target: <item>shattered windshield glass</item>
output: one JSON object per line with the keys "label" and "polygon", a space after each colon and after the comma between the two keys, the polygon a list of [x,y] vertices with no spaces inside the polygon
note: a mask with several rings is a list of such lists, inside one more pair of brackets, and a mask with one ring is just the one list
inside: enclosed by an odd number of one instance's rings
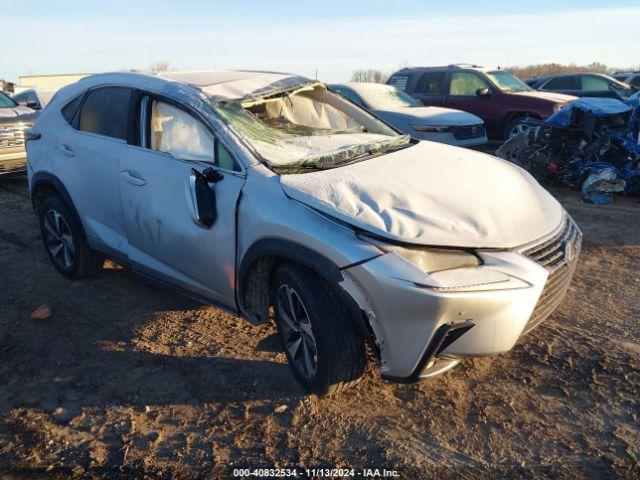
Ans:
{"label": "shattered windshield glass", "polygon": [[487,75],[502,91],[509,92],[529,91],[533,89],[517,77],[510,73],[505,71],[493,71],[491,72],[486,72]]}
{"label": "shattered windshield glass", "polygon": [[393,87],[384,86],[380,86],[372,87],[358,93],[373,110],[378,110],[413,107],[420,106],[420,103],[407,94]]}
{"label": "shattered windshield glass", "polygon": [[238,135],[243,138],[270,167],[279,172],[288,172],[334,168],[410,145],[410,137],[399,134],[373,116],[339,96],[327,90],[323,84],[315,83],[286,91],[258,98],[253,97],[246,99],[213,102],[212,106]]}

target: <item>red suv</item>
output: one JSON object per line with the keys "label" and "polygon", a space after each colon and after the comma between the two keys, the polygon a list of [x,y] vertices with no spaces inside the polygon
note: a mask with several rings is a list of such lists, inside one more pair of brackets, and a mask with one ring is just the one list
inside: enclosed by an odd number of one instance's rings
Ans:
{"label": "red suv", "polygon": [[506,139],[522,131],[522,123],[528,116],[543,120],[560,109],[568,102],[576,98],[568,95],[533,90],[521,80],[507,71],[480,67],[473,65],[458,64],[444,67],[413,67],[405,68],[393,74],[387,83],[404,91],[428,106],[440,106],[462,110],[476,115],[484,120],[488,135],[491,139]]}

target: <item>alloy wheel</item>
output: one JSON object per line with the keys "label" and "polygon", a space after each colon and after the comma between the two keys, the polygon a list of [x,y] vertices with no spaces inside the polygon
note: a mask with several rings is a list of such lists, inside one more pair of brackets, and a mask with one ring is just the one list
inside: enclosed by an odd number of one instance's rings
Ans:
{"label": "alloy wheel", "polygon": [[522,133],[527,131],[530,127],[521,123],[516,123],[512,128],[510,132],[509,137],[511,139]]}
{"label": "alloy wheel", "polygon": [[45,215],[43,224],[44,226],[44,236],[45,243],[53,261],[60,267],[65,270],[70,269],[73,264],[75,257],[75,245],[70,228],[63,216],[55,210],[49,210]]}
{"label": "alloy wheel", "polygon": [[315,375],[317,368],[317,346],[310,319],[306,309],[298,293],[288,285],[284,284],[279,287],[277,299],[278,307],[277,311],[280,318],[280,329],[284,345],[296,371],[305,378],[310,378]]}

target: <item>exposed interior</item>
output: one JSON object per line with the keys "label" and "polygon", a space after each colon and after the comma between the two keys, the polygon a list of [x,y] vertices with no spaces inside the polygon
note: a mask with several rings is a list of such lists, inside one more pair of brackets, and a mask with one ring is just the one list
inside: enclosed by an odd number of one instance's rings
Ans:
{"label": "exposed interior", "polygon": [[214,107],[229,123],[232,128],[253,147],[262,159],[273,167],[294,167],[331,168],[356,157],[392,146],[408,144],[409,138],[400,134],[365,111],[326,89],[324,85],[316,83],[275,95],[242,101],[217,102]]}

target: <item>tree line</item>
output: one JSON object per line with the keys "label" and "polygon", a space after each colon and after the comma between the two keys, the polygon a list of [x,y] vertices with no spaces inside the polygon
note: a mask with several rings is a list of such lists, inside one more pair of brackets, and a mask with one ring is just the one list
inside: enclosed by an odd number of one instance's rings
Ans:
{"label": "tree line", "polygon": [[[609,74],[619,71],[633,71],[640,70],[640,65],[625,68],[611,67],[599,62],[593,62],[587,65],[578,65],[574,63],[568,64],[553,63],[537,64],[510,67],[504,69],[524,80],[537,76],[553,75],[567,73],[576,73],[591,72]],[[352,73],[350,81],[357,82],[362,82],[385,83],[393,72],[376,69],[368,69],[364,68],[356,70]]]}

